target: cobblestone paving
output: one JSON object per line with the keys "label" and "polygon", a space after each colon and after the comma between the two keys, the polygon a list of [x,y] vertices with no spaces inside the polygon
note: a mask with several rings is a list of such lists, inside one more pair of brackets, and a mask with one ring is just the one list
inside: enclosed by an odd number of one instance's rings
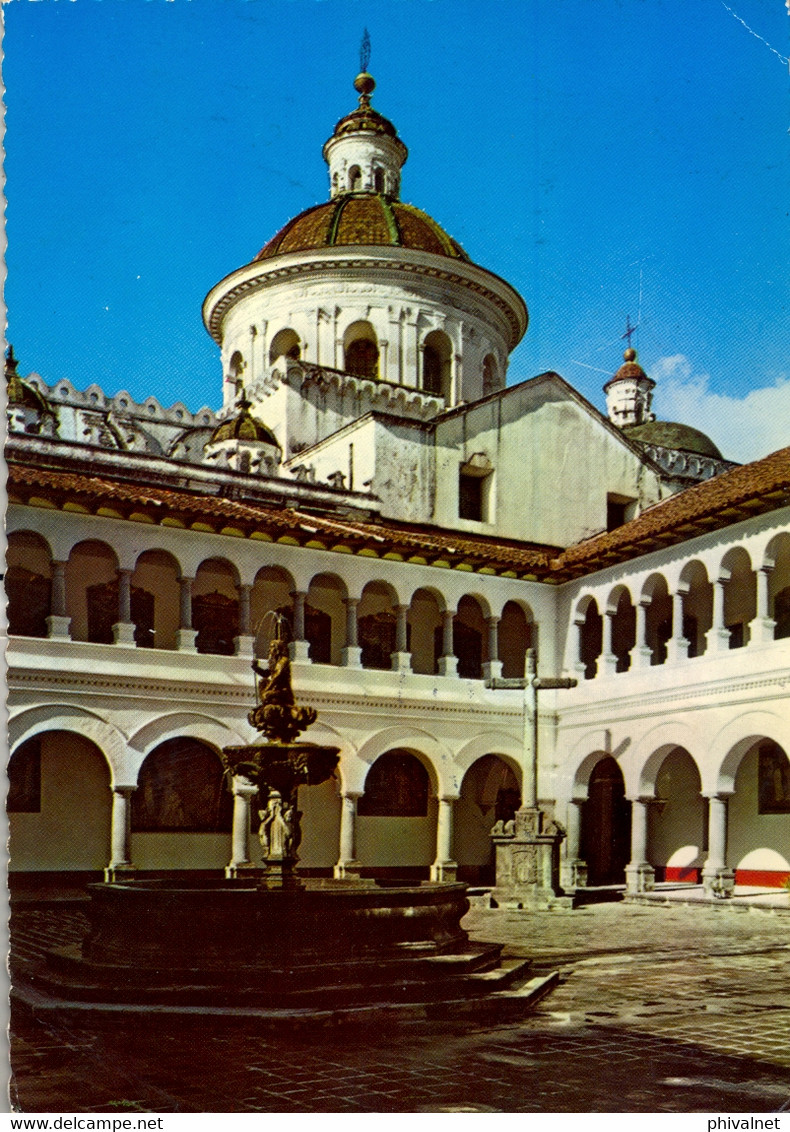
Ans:
{"label": "cobblestone paving", "polygon": [[[101,1026],[15,1021],[12,1039],[12,1103],[23,1112],[409,1112],[432,1111],[576,1112],[776,1112],[790,1109],[790,916],[703,908],[647,908],[613,904],[555,913],[471,911],[464,924],[474,938],[505,942],[511,953],[533,956],[539,970],[560,969],[562,982],[525,1021],[492,1026],[444,1025],[293,1032],[279,1039],[200,1018],[187,1022],[136,1023],[130,1018]],[[27,911],[16,916],[15,943],[23,965],[53,943],[76,938],[82,929],[79,914]]]}

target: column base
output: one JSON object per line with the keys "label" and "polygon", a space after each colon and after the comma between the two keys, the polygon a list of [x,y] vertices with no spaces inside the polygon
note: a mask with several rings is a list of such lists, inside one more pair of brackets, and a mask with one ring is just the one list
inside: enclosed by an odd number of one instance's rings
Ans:
{"label": "column base", "polygon": [[248,879],[252,873],[262,873],[262,869],[252,861],[247,862],[233,862],[226,866],[224,872],[225,878],[230,880],[239,879]]}
{"label": "column base", "polygon": [[560,876],[560,880],[563,890],[573,890],[587,887],[588,868],[587,862],[580,859],[568,861],[561,865]]}
{"label": "column base", "polygon": [[598,659],[599,662],[598,675],[604,677],[616,674],[618,661],[616,655],[612,654],[602,654]]}
{"label": "column base", "polygon": [[652,651],[647,646],[639,646],[631,650],[630,656],[632,669],[646,669],[651,667]]}
{"label": "column base", "polygon": [[306,640],[295,640],[290,642],[289,647],[290,658],[293,663],[310,664],[312,663],[309,653],[309,642]]}
{"label": "column base", "polygon": [[458,865],[456,861],[446,861],[444,862],[436,862],[430,866],[430,880],[436,882],[456,881]]}
{"label": "column base", "polygon": [[119,622],[112,626],[113,639],[115,644],[122,644],[135,645],[135,637],[136,626],[132,623]]}
{"label": "column base", "polygon": [[671,638],[667,643],[667,663],[673,664],[688,659],[689,642],[684,638]]}
{"label": "column base", "polygon": [[502,678],[503,662],[500,660],[483,663],[483,677],[485,681],[492,681]]}
{"label": "column base", "polygon": [[636,865],[628,865],[625,870],[626,878],[626,893],[641,893],[653,891],[655,887],[655,869],[646,862]]}
{"label": "column base", "polygon": [[343,668],[362,669],[361,656],[362,649],[358,646],[346,646],[341,651],[341,662]]}
{"label": "column base", "polygon": [[360,862],[357,860],[349,860],[345,861],[340,861],[333,867],[333,878],[340,879],[358,878],[360,875]]}
{"label": "column base", "polygon": [[706,632],[705,636],[706,642],[706,652],[713,653],[729,651],[730,645],[730,632],[725,628],[719,629],[712,629]]}
{"label": "column base", "polygon": [[197,652],[196,642],[197,630],[191,629],[179,629],[176,633],[176,646],[178,651],[193,653]]}
{"label": "column base", "polygon": [[105,883],[112,883],[123,882],[124,879],[129,879],[130,875],[135,873],[137,867],[129,861],[117,864],[110,864],[103,870],[104,880]]}
{"label": "column base", "polygon": [[391,667],[393,671],[402,672],[411,672],[412,668],[411,653],[403,652],[393,652],[391,655]]}
{"label": "column base", "polygon": [[774,642],[774,631],[776,623],[773,619],[767,618],[758,618],[751,621],[748,625],[750,638],[749,645],[765,645]]}
{"label": "column base", "polygon": [[47,630],[48,638],[70,639],[70,630],[71,618],[57,615],[51,615],[46,618]]}
{"label": "column base", "polygon": [[234,648],[236,656],[248,659],[254,658],[254,648],[255,638],[250,635],[241,635],[234,638]]}
{"label": "column base", "polygon": [[703,866],[702,878],[703,888],[707,896],[723,899],[732,897],[734,888],[735,878],[734,870],[722,867],[709,869]]}
{"label": "column base", "polygon": [[441,676],[457,676],[457,668],[458,662],[456,656],[443,656],[438,658],[438,674]]}

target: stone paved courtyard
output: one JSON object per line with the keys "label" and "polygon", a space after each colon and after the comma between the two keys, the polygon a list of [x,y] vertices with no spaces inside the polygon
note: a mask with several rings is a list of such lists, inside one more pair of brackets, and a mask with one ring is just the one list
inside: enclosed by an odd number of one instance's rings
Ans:
{"label": "stone paved courtyard", "polygon": [[[613,903],[551,913],[473,909],[464,922],[473,938],[505,942],[512,954],[533,957],[538,972],[559,969],[562,982],[525,1020],[503,1024],[402,1025],[395,1028],[297,1030],[281,1037],[256,1034],[252,1025],[220,1025],[204,1016],[181,1022],[123,1017],[120,1021],[74,1025],[13,1019],[11,1104],[21,1112],[371,1112],[480,1111],[525,1112],[790,1112],[790,915],[716,907],[644,906]],[[18,964],[32,961],[44,948],[80,935],[82,914],[70,907],[16,911],[12,929]]]}

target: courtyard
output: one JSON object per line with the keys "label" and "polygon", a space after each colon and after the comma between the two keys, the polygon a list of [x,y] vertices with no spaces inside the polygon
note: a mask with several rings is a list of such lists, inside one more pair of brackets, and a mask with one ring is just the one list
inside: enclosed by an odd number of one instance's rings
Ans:
{"label": "courtyard", "polygon": [[[11,1104],[18,1112],[711,1112],[790,1112],[790,916],[786,908],[736,900],[724,906],[675,900],[647,905],[612,902],[553,912],[504,911],[473,907],[463,923],[473,939],[505,942],[509,954],[532,958],[535,975],[559,970],[560,982],[525,1018],[496,1023],[485,1019],[386,1026],[381,1019],[369,1027],[289,1025],[280,1033],[259,1032],[251,1022],[196,1014],[177,1019],[128,1013],[104,1021],[95,1013],[82,1020],[14,1012],[11,1035]],[[17,904],[12,915],[12,951],[17,979],[34,970],[47,948],[79,938],[85,923],[79,903],[51,900]]]}

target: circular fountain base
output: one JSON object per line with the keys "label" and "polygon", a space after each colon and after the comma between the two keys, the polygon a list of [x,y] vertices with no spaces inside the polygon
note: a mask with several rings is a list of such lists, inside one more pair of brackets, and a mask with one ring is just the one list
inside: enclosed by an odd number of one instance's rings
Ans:
{"label": "circular fountain base", "polygon": [[111,1007],[131,1006],[153,1009],[238,1008],[271,1014],[351,1011],[377,1004],[437,1004],[479,998],[525,977],[527,963],[500,963],[501,944],[471,943],[459,922],[469,908],[465,885],[452,883],[389,885],[363,880],[307,880],[302,888],[269,889],[248,881],[191,882],[168,879],[90,885],[89,930],[82,944],[54,950],[38,985],[59,998]]}

